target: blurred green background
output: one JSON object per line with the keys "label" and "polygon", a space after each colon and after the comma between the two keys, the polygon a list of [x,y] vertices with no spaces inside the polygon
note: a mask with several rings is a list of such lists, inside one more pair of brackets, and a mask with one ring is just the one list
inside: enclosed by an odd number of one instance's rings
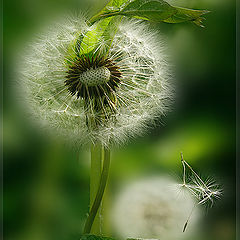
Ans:
{"label": "blurred green background", "polygon": [[[203,176],[212,176],[222,185],[224,192],[221,200],[217,202],[215,206],[207,211],[201,224],[201,234],[194,235],[194,240],[235,240],[235,66],[235,0],[178,0],[169,2],[184,7],[211,10],[210,14],[206,15],[205,28],[200,28],[190,23],[172,25],[163,23],[154,25],[163,35],[172,57],[175,73],[176,98],[171,113],[162,119],[160,126],[150,130],[145,136],[129,142],[124,146],[113,151],[110,177],[106,196],[105,211],[110,210],[115,195],[118,189],[135,179],[153,175],[167,174],[181,176],[180,150],[184,152],[185,159]],[[103,7],[106,1],[98,0],[6,0],[3,5],[4,51],[3,134],[4,132],[3,153],[4,160],[3,165],[3,211],[4,240],[70,240],[79,239],[88,209],[89,181],[89,152],[85,149],[72,149],[59,142],[48,139],[41,133],[32,127],[30,123],[22,116],[21,109],[12,87],[14,79],[14,60],[17,52],[48,19],[67,10],[86,13],[90,16]],[[111,222],[106,218],[104,229],[105,233],[114,235],[111,229]]]}

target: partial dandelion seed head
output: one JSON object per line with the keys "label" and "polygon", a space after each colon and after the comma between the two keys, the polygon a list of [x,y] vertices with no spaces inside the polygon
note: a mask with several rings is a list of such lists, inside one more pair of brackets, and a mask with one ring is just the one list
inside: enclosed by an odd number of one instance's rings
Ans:
{"label": "partial dandelion seed head", "polygon": [[[108,41],[101,38],[103,30],[96,24],[91,27],[87,26],[85,19],[81,17],[70,17],[65,20],[52,25],[30,44],[21,61],[20,74],[20,83],[25,101],[31,115],[45,127],[58,130],[61,135],[70,137],[79,143],[84,144],[99,141],[104,145],[119,144],[131,137],[142,134],[149,125],[153,124],[158,117],[163,115],[168,111],[170,101],[172,97],[172,90],[169,81],[171,77],[167,60],[161,38],[159,34],[150,29],[147,24],[137,20],[124,19],[118,26],[115,36],[111,41],[111,46],[107,50]],[[99,40],[97,44],[93,41],[97,35]],[[84,40],[79,44],[82,36]]]}
{"label": "partial dandelion seed head", "polygon": [[140,180],[130,183],[117,194],[112,213],[112,219],[115,230],[120,237],[125,238],[152,238],[164,240],[180,239],[184,239],[190,236],[196,229],[196,227],[199,222],[201,215],[199,209],[196,207],[191,217],[188,230],[184,234],[182,231],[185,223],[192,209],[195,205],[195,199],[186,191],[179,191],[178,184],[174,179],[164,176],[159,177],[152,177]]}

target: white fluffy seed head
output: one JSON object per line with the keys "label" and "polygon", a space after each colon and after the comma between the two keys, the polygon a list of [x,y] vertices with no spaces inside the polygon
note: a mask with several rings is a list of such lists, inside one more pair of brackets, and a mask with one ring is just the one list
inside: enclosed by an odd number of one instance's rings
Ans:
{"label": "white fluffy seed head", "polygon": [[187,219],[196,203],[188,192],[180,192],[178,186],[177,182],[169,177],[163,176],[159,177],[159,176],[139,180],[135,182],[130,183],[125,187],[116,195],[116,199],[114,202],[111,216],[114,228],[119,237],[124,238],[130,238],[137,239],[141,238],[146,239],[162,239],[160,240],[187,239],[195,231],[200,219],[200,213],[199,209],[195,207],[191,217],[188,223],[188,228],[186,232],[182,232]]}
{"label": "white fluffy seed head", "polygon": [[[155,119],[167,112],[169,103],[172,98],[172,91],[169,81],[170,77],[169,68],[160,35],[149,28],[147,24],[140,21],[124,19],[119,25],[107,55],[108,67],[100,67],[76,74],[76,80],[86,85],[85,92],[81,92],[83,88],[78,84],[74,85],[74,79],[68,86],[65,82],[69,75],[69,63],[74,65],[77,54],[76,49],[76,42],[81,33],[98,29],[97,36],[102,36],[101,30],[94,26],[90,28],[86,25],[85,20],[81,18],[70,18],[67,22],[55,24],[38,38],[28,49],[21,61],[23,66],[20,72],[20,85],[31,115],[45,127],[49,127],[58,131],[51,131],[55,134],[58,132],[81,144],[86,144],[99,141],[104,145],[115,144],[120,144],[129,138],[142,134],[148,126],[154,123]],[[113,85],[109,85],[110,69],[113,74],[119,73],[116,86],[113,90]],[[97,125],[91,126],[91,119],[101,119],[104,115],[105,122],[98,121]],[[106,43],[102,39],[99,44],[100,51],[104,52]],[[105,88],[92,89],[100,84],[105,84]],[[84,99],[91,94],[91,87],[95,96]],[[93,50],[90,43],[89,51]],[[104,94],[106,89],[109,94]],[[117,81],[113,78],[112,83]],[[98,99],[98,95],[103,96]]]}
{"label": "white fluffy seed head", "polygon": [[99,67],[95,69],[90,69],[80,74],[79,79],[79,81],[88,86],[96,86],[100,84],[103,84],[109,81],[111,73],[110,72],[107,67]]}

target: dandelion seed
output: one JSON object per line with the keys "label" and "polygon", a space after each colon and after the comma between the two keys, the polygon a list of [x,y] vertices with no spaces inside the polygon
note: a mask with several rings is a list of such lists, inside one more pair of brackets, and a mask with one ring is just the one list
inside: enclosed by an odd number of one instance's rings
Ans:
{"label": "dandelion seed", "polygon": [[[215,181],[208,179],[204,182],[200,177],[193,169],[185,160],[184,160],[182,152],[181,155],[181,160],[183,168],[183,182],[180,186],[187,189],[198,201],[193,207],[186,222],[185,223],[183,229],[184,233],[186,229],[193,212],[197,205],[201,205],[210,203],[210,207],[212,207],[214,202],[214,200],[220,199],[220,198],[222,194],[222,190],[219,185],[215,183]],[[187,177],[186,170],[190,170],[191,176],[190,178]]]}
{"label": "dandelion seed", "polygon": [[[83,18],[70,18],[65,22],[56,24],[29,47],[24,55],[23,66],[21,70],[21,82],[25,98],[31,110],[31,114],[45,126],[56,128],[62,133],[75,139],[80,143],[84,144],[97,141],[105,145],[124,142],[128,138],[141,134],[149,124],[153,123],[156,118],[164,114],[168,109],[169,101],[173,97],[169,81],[170,76],[169,69],[159,35],[148,29],[148,25],[140,21],[124,19],[119,25],[109,50],[106,50],[107,40],[100,37],[98,43],[93,42],[93,36],[102,36],[103,32],[96,24],[89,28]],[[81,35],[85,39],[81,44],[77,44]]]}
{"label": "dandelion seed", "polygon": [[[216,181],[208,179],[204,182],[200,177],[192,168],[183,158],[183,154],[181,152],[181,159],[183,166],[183,182],[182,186],[187,188],[194,196],[198,198],[199,201],[198,204],[203,204],[209,201],[211,202],[211,206],[212,206],[215,199],[219,199],[222,195],[222,191],[219,185],[214,182]],[[192,176],[188,182],[187,181],[186,171],[186,167],[191,171],[192,175]]]}

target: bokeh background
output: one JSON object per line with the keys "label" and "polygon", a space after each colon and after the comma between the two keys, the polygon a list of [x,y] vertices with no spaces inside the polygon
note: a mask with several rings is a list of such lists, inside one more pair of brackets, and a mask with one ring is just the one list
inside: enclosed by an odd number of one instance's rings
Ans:
{"label": "bokeh background", "polygon": [[[124,146],[113,151],[112,158],[111,170],[105,202],[105,212],[110,211],[118,190],[128,185],[131,181],[154,175],[162,175],[181,176],[180,151],[184,153],[185,159],[204,177],[213,177],[224,188],[224,193],[221,199],[210,209],[201,208],[204,216],[199,227],[200,231],[191,239],[198,240],[235,240],[235,66],[235,0],[168,0],[173,4],[184,7],[211,10],[210,14],[206,15],[205,28],[200,28],[190,23],[172,25],[163,23],[155,24],[164,37],[172,57],[172,63],[175,69],[176,98],[171,113],[162,119],[160,124],[147,132],[146,136],[130,141]],[[61,142],[49,139],[36,129],[22,116],[21,108],[13,90],[14,74],[14,60],[18,51],[45,22],[66,10],[77,12],[81,11],[90,15],[103,7],[106,1],[98,0],[5,0],[3,5],[4,49],[3,135],[3,155],[4,159],[3,166],[3,223],[4,229],[3,236],[5,240],[70,240],[79,239],[88,209],[90,155],[86,149],[71,149]],[[111,220],[106,217],[104,225],[104,234],[114,236],[114,232],[111,226]]]}

